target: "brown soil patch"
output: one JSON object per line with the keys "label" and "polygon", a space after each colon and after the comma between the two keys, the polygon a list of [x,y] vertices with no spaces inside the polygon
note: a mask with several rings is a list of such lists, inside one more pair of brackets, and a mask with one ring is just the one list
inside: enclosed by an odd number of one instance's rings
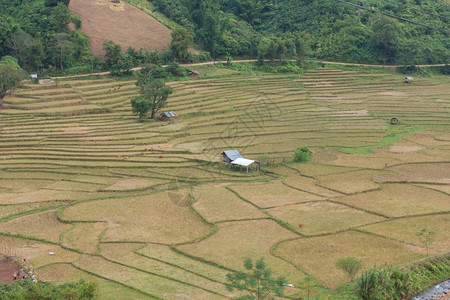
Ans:
{"label": "brown soil patch", "polygon": [[107,0],[99,0],[95,1],[89,0],[71,0],[69,6],[70,10],[79,14],[83,23],[82,32],[91,38],[91,49],[94,55],[98,57],[103,57],[104,53],[102,49],[103,42],[111,39],[114,43],[122,45],[124,51],[130,46],[139,49],[143,47],[162,52],[166,50],[170,47],[171,37],[171,31],[153,18],[137,8],[127,3],[114,4]]}
{"label": "brown soil patch", "polygon": [[145,179],[127,179],[116,182],[115,184],[105,188],[102,190],[112,191],[123,190],[127,190],[141,188],[151,185],[153,183],[149,180]]}
{"label": "brown soil patch", "polygon": [[189,143],[185,143],[177,145],[176,148],[188,150],[199,150],[203,149],[202,144],[199,142],[191,142]]}
{"label": "brown soil patch", "polygon": [[368,110],[364,110],[366,109],[362,110],[356,110],[340,111],[336,113],[337,115],[344,116],[364,116],[368,115]]}
{"label": "brown soil patch", "polygon": [[377,93],[377,95],[390,96],[402,96],[406,94],[403,92],[394,91],[390,91],[388,92],[381,92]]}
{"label": "brown soil patch", "polygon": [[168,144],[149,144],[147,145],[140,145],[133,148],[133,150],[141,150],[145,151],[160,150],[169,150],[173,148],[173,146]]}
{"label": "brown soil patch", "polygon": [[395,166],[388,169],[394,171],[398,174],[390,174],[382,175],[375,177],[375,181],[380,182],[414,182],[429,183],[450,184],[450,163],[439,163],[434,164],[414,164]]}
{"label": "brown soil patch", "polygon": [[95,136],[93,137],[88,137],[80,138],[80,140],[87,141],[106,141],[111,140],[114,138],[111,136]]}
{"label": "brown soil patch", "polygon": [[61,128],[59,129],[61,130],[65,133],[72,134],[80,134],[88,132],[90,130],[86,127],[82,127],[77,124],[68,124],[67,127]]}
{"label": "brown soil patch", "polygon": [[12,193],[0,195],[0,203],[3,204],[13,204],[31,202],[46,201],[50,201],[54,199],[54,194],[56,193],[52,191],[40,190],[38,191],[33,192],[18,194],[12,194]]}
{"label": "brown soil patch", "polygon": [[14,282],[13,277],[14,272],[16,272],[21,269],[20,268],[17,264],[11,261],[4,256],[0,255],[0,283],[12,283]]}
{"label": "brown soil patch", "polygon": [[415,152],[418,151],[425,149],[425,147],[421,146],[390,146],[389,150],[390,152],[399,153]]}
{"label": "brown soil patch", "polygon": [[176,123],[170,123],[162,127],[161,128],[165,129],[163,130],[172,131],[178,131],[184,128],[185,126],[182,122],[178,122]]}

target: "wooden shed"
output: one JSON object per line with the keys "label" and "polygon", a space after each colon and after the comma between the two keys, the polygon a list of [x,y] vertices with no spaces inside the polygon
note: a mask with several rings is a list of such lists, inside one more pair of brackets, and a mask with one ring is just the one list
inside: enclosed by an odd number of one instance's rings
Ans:
{"label": "wooden shed", "polygon": [[393,125],[397,124],[399,123],[399,119],[395,116],[393,116],[390,120],[390,124]]}

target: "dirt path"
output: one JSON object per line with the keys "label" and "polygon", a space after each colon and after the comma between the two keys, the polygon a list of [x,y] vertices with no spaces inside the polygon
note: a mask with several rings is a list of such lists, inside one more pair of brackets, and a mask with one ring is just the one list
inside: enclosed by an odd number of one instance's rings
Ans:
{"label": "dirt path", "polygon": [[[317,61],[319,62],[331,65],[357,66],[378,67],[391,68],[395,68],[403,65],[372,65],[368,64],[350,63],[333,62],[327,61]],[[99,76],[111,74],[108,70],[107,72],[102,72],[85,74],[54,77],[50,77],[54,79],[74,78],[92,76]],[[218,61],[213,61],[198,63],[180,64],[180,66],[186,67],[190,67],[208,65],[212,65],[218,63],[222,63],[224,64],[228,62],[225,60]],[[232,63],[245,63],[256,62],[258,59],[249,59],[245,60],[233,60]],[[418,67],[434,67],[445,66],[445,64],[432,64],[427,65],[415,65]],[[143,67],[136,67],[130,70],[134,71],[139,70]],[[270,61],[269,59],[265,61]],[[295,61],[294,59],[290,61]],[[167,65],[162,66],[166,67]]]}
{"label": "dirt path", "polygon": [[4,256],[0,255],[0,283],[13,283],[13,274],[16,272],[20,270],[20,266],[19,266],[15,263],[9,260]]}

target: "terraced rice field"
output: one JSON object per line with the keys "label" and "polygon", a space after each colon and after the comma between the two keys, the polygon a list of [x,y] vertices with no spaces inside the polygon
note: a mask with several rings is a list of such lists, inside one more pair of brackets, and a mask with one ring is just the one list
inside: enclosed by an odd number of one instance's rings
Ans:
{"label": "terraced rice field", "polygon": [[[450,185],[450,78],[417,77],[411,85],[403,84],[400,75],[359,73],[334,69],[317,69],[298,75],[245,75],[169,83],[174,89],[167,110],[175,110],[182,118],[172,122],[139,122],[130,110],[130,99],[137,91],[133,80],[117,81],[107,78],[62,81],[58,87],[29,85],[4,100],[6,108],[0,112],[0,250],[19,259],[26,258],[44,281],[62,282],[84,278],[98,282],[101,296],[106,299],[222,299],[238,295],[225,290],[225,274],[242,269],[242,259],[264,257],[275,274],[285,276],[291,284],[298,285],[305,275],[313,276],[322,286],[334,288],[348,280],[334,265],[338,257],[353,256],[362,260],[364,268],[385,264],[406,265],[425,257],[425,251],[415,234],[425,227],[437,233],[430,250],[433,255],[449,252]],[[221,151],[236,148],[246,157],[261,160],[267,172],[231,170],[221,162]],[[294,149],[304,146],[314,149],[313,160],[308,163],[291,163]],[[289,297],[303,292],[296,287],[285,290]],[[388,121],[395,115],[402,121],[399,125],[391,126]]]}

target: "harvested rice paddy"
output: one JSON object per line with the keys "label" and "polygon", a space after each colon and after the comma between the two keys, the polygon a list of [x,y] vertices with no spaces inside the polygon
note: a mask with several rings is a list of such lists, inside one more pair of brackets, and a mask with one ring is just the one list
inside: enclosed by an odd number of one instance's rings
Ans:
{"label": "harvested rice paddy", "polygon": [[[249,73],[217,70],[222,78],[207,78],[167,83],[175,89],[166,109],[176,111],[182,118],[168,122],[139,122],[130,109],[130,98],[138,92],[133,80],[119,81],[109,78],[63,80],[58,87],[27,84],[13,95],[5,98],[5,109],[0,111],[0,253],[29,261],[42,280],[60,283],[83,278],[97,282],[101,297],[107,299],[224,299],[238,295],[225,290],[226,273],[243,270],[243,259],[264,257],[275,276],[283,276],[296,287],[306,274],[313,277],[324,287],[335,288],[349,279],[334,266],[337,259],[351,255],[363,261],[363,270],[384,263],[405,266],[425,257],[427,252],[415,234],[424,228],[435,231],[434,241],[430,246],[431,256],[450,252],[449,220],[450,216],[450,113],[450,78],[442,76],[435,80],[418,76],[412,84],[404,85],[401,75],[360,73],[322,67],[299,75]],[[263,172],[252,170],[247,174],[222,163],[221,152],[237,148],[245,157],[263,162]],[[292,163],[293,150],[307,146],[313,151],[313,160],[307,163]],[[389,125],[390,118],[395,115],[400,119],[400,125]],[[300,290],[293,288],[285,290],[289,297]]]}

